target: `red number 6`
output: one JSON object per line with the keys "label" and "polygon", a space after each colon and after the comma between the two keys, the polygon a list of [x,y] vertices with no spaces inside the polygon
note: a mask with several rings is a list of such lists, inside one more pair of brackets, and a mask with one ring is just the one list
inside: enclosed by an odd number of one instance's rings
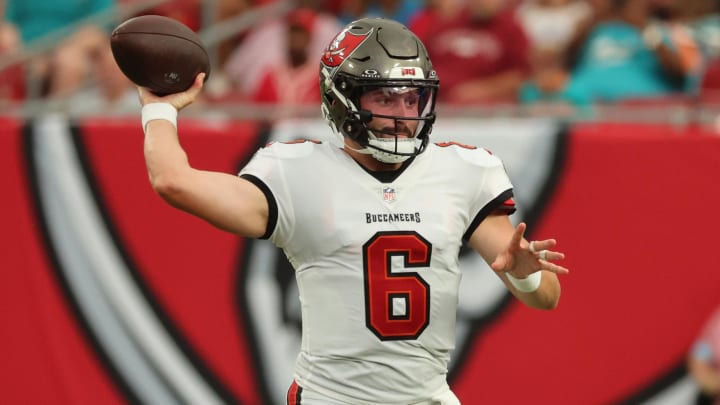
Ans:
{"label": "red number 6", "polygon": [[404,268],[429,267],[431,256],[431,244],[416,232],[410,231],[396,232],[377,232],[363,247],[365,301],[366,311],[366,325],[380,340],[394,340],[417,339],[429,323],[430,299],[430,285],[416,272],[391,272],[391,258],[397,256],[403,257]]}

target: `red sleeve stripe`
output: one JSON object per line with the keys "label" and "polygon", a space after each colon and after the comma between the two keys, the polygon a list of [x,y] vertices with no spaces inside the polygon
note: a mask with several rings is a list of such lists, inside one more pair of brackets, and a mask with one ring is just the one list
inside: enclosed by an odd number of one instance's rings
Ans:
{"label": "red sleeve stripe", "polygon": [[481,209],[475,216],[470,225],[463,235],[462,239],[467,242],[471,235],[483,220],[494,212],[497,211],[503,214],[508,215],[512,214],[516,210],[513,198],[513,189],[508,189],[500,194]]}

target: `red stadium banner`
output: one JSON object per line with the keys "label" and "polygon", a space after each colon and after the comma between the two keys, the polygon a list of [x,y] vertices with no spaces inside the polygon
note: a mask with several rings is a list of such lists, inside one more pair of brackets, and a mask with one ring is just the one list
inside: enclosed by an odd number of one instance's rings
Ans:
{"label": "red stadium banner", "polygon": [[[73,123],[55,116],[27,122],[0,118],[0,158],[2,182],[2,270],[1,386],[4,403],[125,403],[282,404],[291,381],[291,369],[300,342],[292,273],[274,247],[236,237],[166,205],[149,187],[143,159],[142,131],[136,121],[102,119]],[[599,404],[640,402],[651,398],[665,404],[691,401],[696,391],[684,371],[684,358],[703,321],[720,301],[720,274],[714,267],[715,229],[720,222],[720,188],[715,187],[720,138],[700,130],[657,125],[586,124],[570,127],[514,121],[499,124],[473,120],[448,124],[443,139],[485,146],[503,158],[518,192],[519,216],[528,222],[533,238],[557,237],[572,273],[562,278],[563,292],[559,308],[551,313],[528,309],[511,299],[492,281],[470,272],[465,282],[476,293],[461,299],[457,348],[450,368],[450,383],[463,404]],[[269,134],[256,122],[217,123],[183,120],[181,140],[194,167],[236,174],[257,148],[269,140],[296,137],[282,131]],[[476,131],[485,128],[474,140],[462,134]],[[484,302],[471,302],[472,295],[488,296]]]}

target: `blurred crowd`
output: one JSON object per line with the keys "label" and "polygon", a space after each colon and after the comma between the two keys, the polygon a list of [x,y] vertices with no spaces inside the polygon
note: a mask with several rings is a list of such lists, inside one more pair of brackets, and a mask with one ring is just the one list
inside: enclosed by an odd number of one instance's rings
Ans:
{"label": "blurred crowd", "polygon": [[[213,51],[213,69],[204,96],[206,102],[241,101],[260,103],[319,104],[318,63],[323,49],[344,24],[362,16],[383,16],[405,23],[425,43],[441,81],[440,102],[446,104],[541,104],[567,106],[720,100],[720,0],[300,0],[284,11],[257,21],[207,44]],[[216,24],[237,20],[252,11],[285,0],[161,0],[133,11],[130,7],[149,3],[141,0],[0,0],[0,99],[19,101],[31,98],[76,100],[74,109],[100,112],[138,105],[135,90],[114,64],[109,46],[109,32],[123,19],[142,14],[160,14],[175,18],[200,33]],[[2,63],[17,58],[17,63]]]}

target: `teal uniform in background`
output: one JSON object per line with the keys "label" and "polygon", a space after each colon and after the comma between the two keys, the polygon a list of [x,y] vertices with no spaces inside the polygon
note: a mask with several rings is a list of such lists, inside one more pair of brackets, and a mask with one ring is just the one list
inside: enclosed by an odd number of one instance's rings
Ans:
{"label": "teal uniform in background", "polygon": [[[116,4],[115,0],[10,0],[6,2],[5,20],[16,26],[20,33],[22,42],[27,44],[44,36],[60,29],[65,28],[97,13],[114,8]],[[102,27],[108,29],[108,33],[111,27]]]}

